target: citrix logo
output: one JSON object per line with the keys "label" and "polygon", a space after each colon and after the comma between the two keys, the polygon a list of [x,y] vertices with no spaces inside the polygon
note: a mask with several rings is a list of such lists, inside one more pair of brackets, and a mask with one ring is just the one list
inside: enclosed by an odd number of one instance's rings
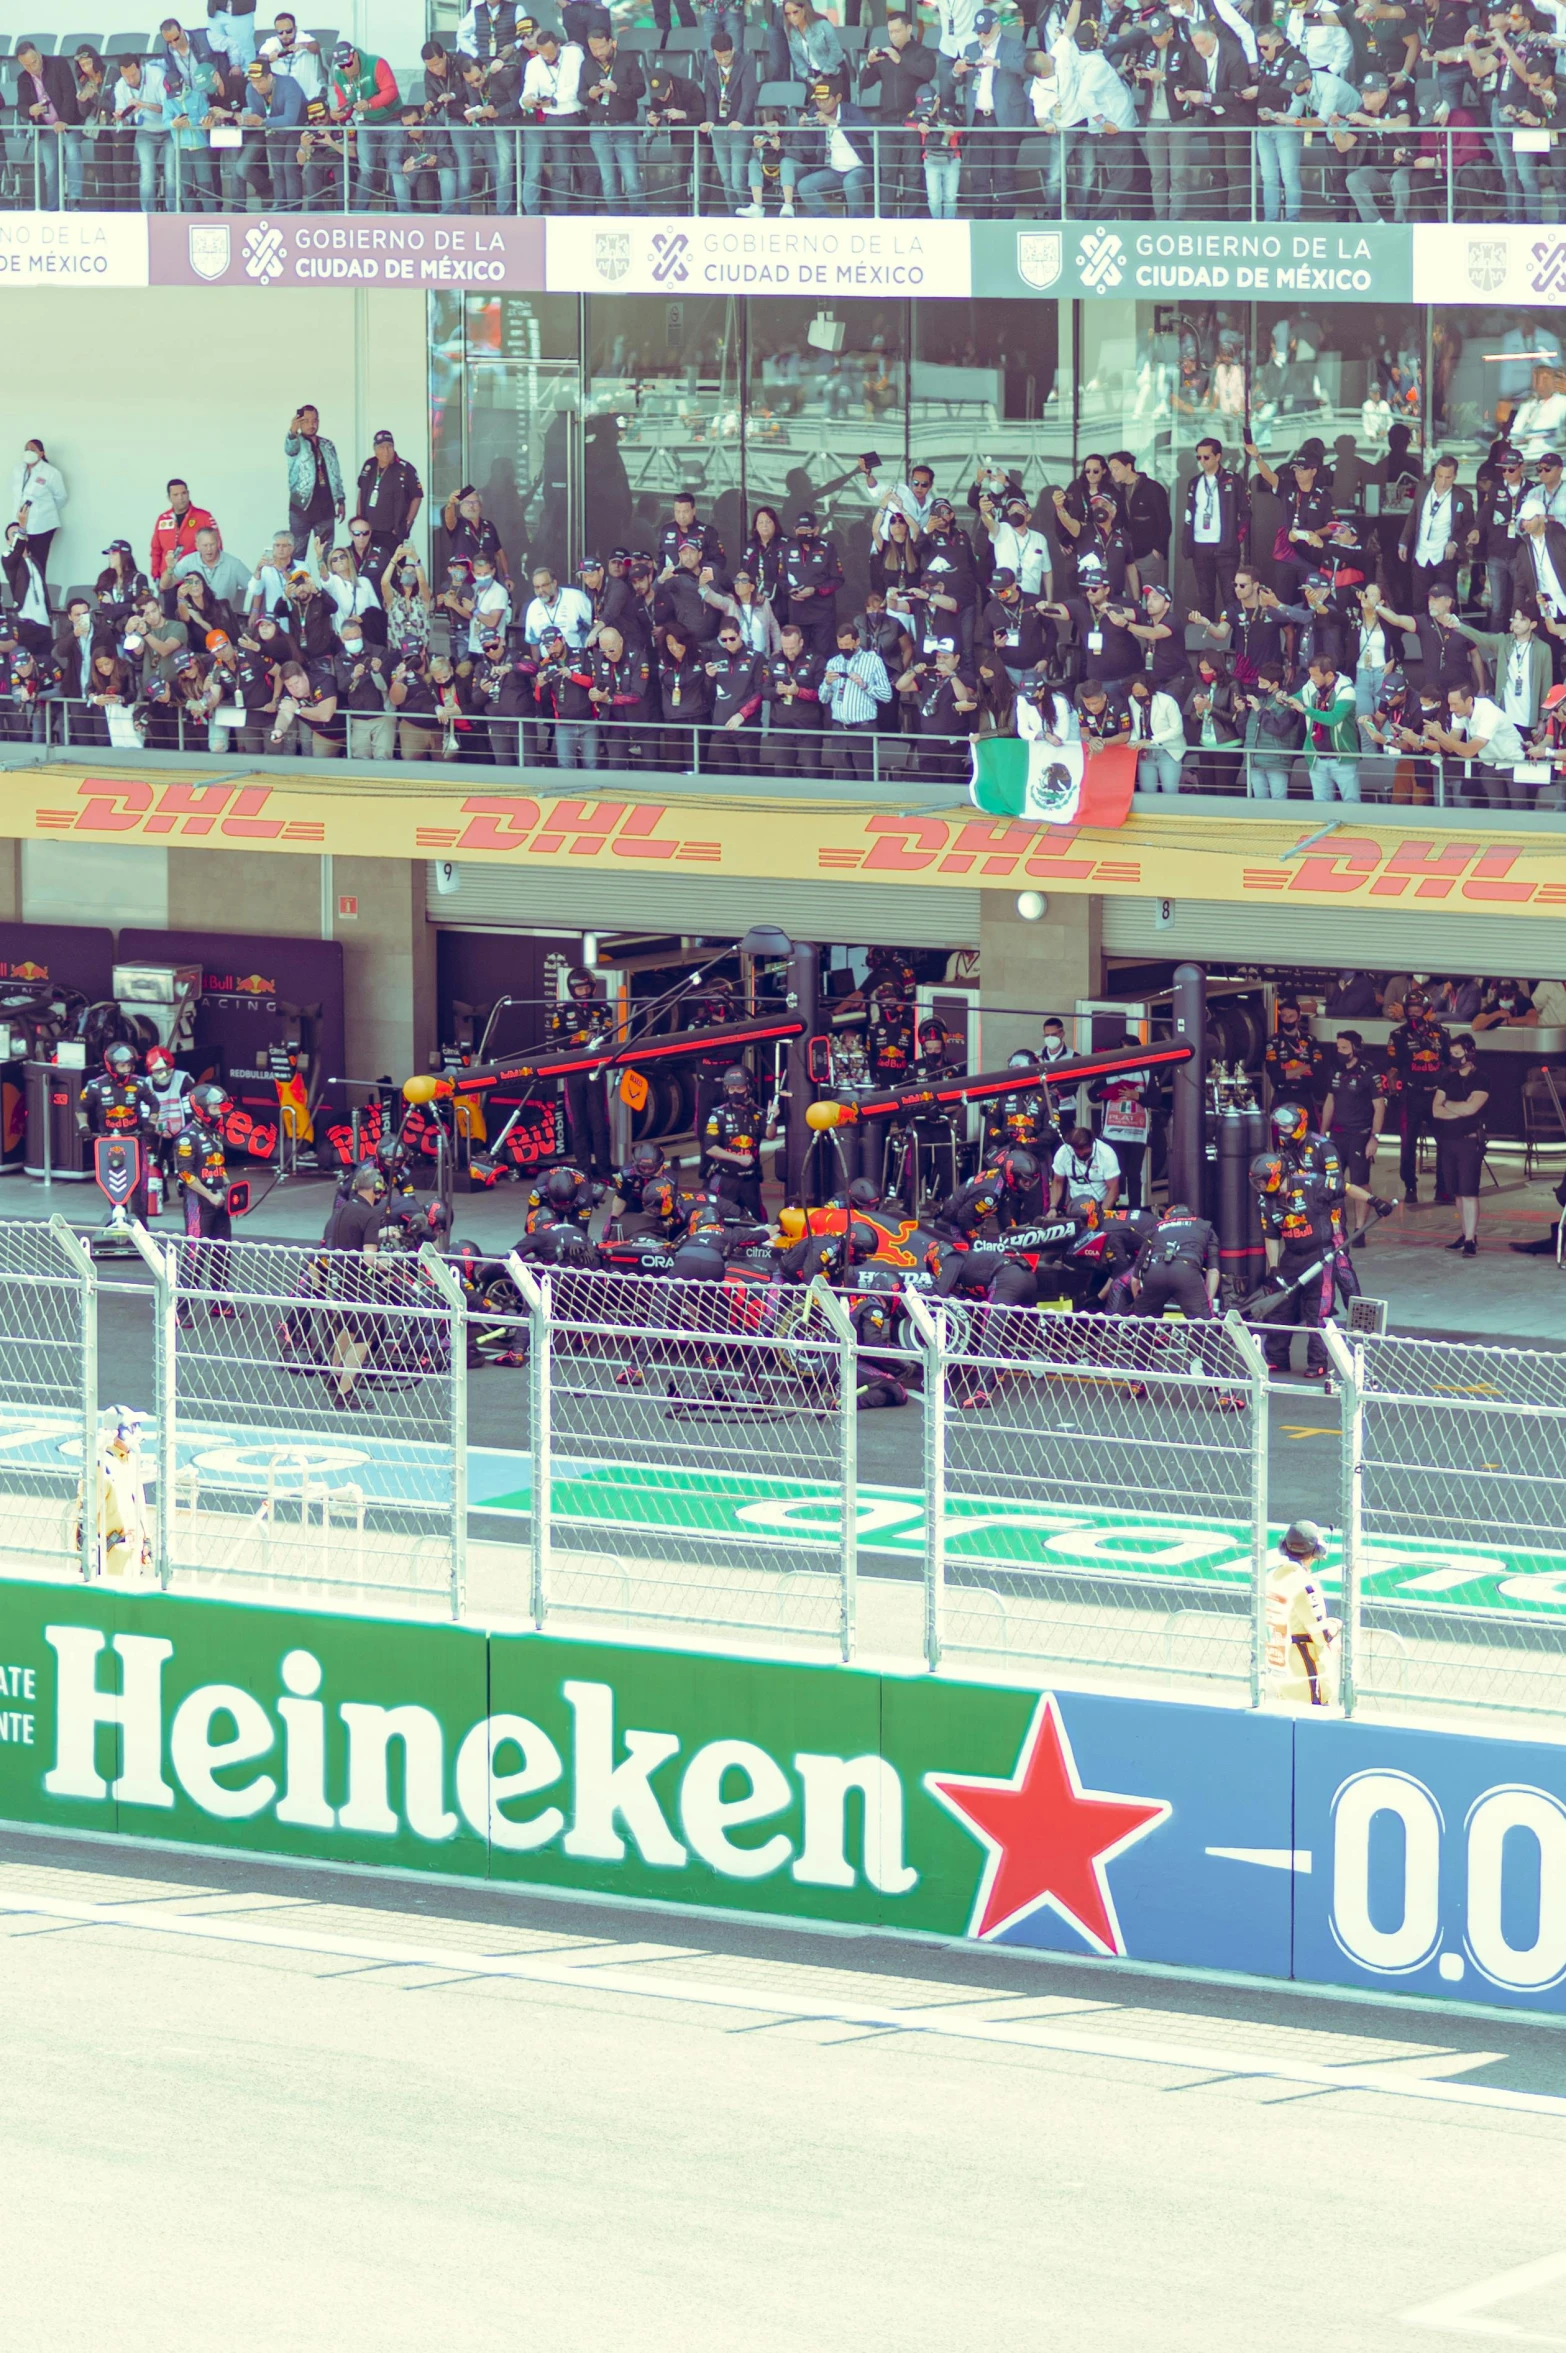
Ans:
{"label": "citrix logo", "polygon": [[[801,1885],[851,1890],[862,1877],[881,1894],[909,1894],[919,1876],[904,1860],[904,1801],[900,1775],[881,1757],[794,1753],[790,1770],[759,1745],[741,1738],[711,1740],[691,1754],[679,1779],[673,1828],[651,1777],[681,1752],[673,1731],[625,1727],[616,1743],[614,1687],[566,1678],[559,1690],[573,1717],[570,1772],[546,1729],[518,1713],[496,1713],[473,1724],[458,1743],[448,1782],[444,1729],[434,1712],[416,1704],[337,1703],[347,1749],[345,1788],[329,1791],[328,1712],[321,1661],[298,1647],[282,1656],[271,1712],[253,1692],[231,1683],[204,1684],[182,1699],[166,1729],[162,1678],[175,1646],[167,1637],[115,1634],[118,1689],[101,1687],[98,1670],[105,1637],[94,1627],[52,1625],[44,1633],[57,1658],[56,1754],[43,1786],[51,1797],[172,1809],[179,1790],[215,1821],[248,1821],[269,1811],[288,1828],[392,1838],[404,1829],[432,1844],[455,1838],[462,1823],[497,1849],[520,1854],[552,1846],[581,1862],[622,1862],[630,1842],[645,1865],[675,1871],[696,1859],[724,1879],[761,1880],[785,1869]],[[740,1844],[733,1834],[797,1809],[802,1824],[798,1844],[780,1828],[756,1844]],[[120,1771],[111,1784],[97,1768],[97,1733],[106,1724],[120,1730]],[[850,1794],[859,1796],[863,1833],[858,1865],[848,1852]],[[392,1744],[401,1746],[401,1816],[392,1803]],[[507,1810],[551,1791],[570,1799],[523,1814]],[[275,1759],[282,1777],[265,1770],[234,1786],[234,1770]]]}

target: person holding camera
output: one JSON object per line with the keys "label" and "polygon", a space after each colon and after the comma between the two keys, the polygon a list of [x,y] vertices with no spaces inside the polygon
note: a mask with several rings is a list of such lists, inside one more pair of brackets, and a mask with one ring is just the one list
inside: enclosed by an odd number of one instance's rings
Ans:
{"label": "person holding camera", "polygon": [[763,706],[766,666],[762,654],[746,644],[737,619],[727,616],[720,621],[716,645],[705,648],[704,669],[712,690],[712,723],[715,733],[722,732],[723,742],[714,745],[714,760],[733,773],[753,773],[759,758],[759,732],[756,723]]}
{"label": "person holding camera", "polygon": [[436,697],[424,648],[411,647],[400,648],[388,680],[388,705],[397,717],[398,752],[404,762],[435,759],[442,754],[442,735]]}
{"label": "person holding camera", "polygon": [[882,217],[910,217],[918,208],[920,193],[921,143],[914,122],[916,109],[935,81],[940,59],[925,43],[915,15],[898,10],[888,10],[884,36],[867,49],[859,76],[859,99],[874,128],[879,157]]}
{"label": "person holding camera", "polygon": [[1303,720],[1294,702],[1285,692],[1285,664],[1276,656],[1262,662],[1251,685],[1235,688],[1236,713],[1243,712],[1243,746],[1246,756],[1248,798],[1280,801],[1287,800],[1292,767],[1303,738]]}
{"label": "person holding camera", "polygon": [[348,614],[340,624],[340,650],[334,663],[339,709],[346,717],[348,757],[388,761],[393,757],[397,720],[386,704],[393,662],[386,647],[367,640],[362,617]]}

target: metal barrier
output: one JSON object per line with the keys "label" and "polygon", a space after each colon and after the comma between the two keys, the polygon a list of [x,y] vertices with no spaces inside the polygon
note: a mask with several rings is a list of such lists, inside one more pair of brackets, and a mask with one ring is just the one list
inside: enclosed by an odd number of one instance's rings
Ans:
{"label": "metal barrier", "polygon": [[86,1467],[94,1464],[97,1422],[97,1352],[96,1279],[88,1250],[63,1217],[43,1221],[0,1221],[0,1365],[4,1366],[0,1437],[0,1554],[78,1564],[85,1577],[96,1567],[97,1480]]}
{"label": "metal barrier", "polygon": [[840,1301],[823,1284],[797,1289],[557,1270],[539,1274],[513,1254],[509,1266],[531,1317],[532,1618],[541,1628],[553,1613],[703,1625],[817,1639],[853,1656],[856,1606],[856,1359],[853,1329]]}
{"label": "metal barrier", "polygon": [[1326,1335],[1343,1397],[1342,1535],[1345,1705],[1411,1701],[1524,1713],[1566,1714],[1566,1564],[1566,1354],[1397,1336],[1348,1338],[1334,1330]]}
{"label": "metal barrier", "polygon": [[1253,1337],[1235,1317],[1222,1324],[1058,1315],[1034,1308],[976,1308],[913,1299],[910,1312],[925,1344],[926,1652],[931,1667],[958,1651],[1006,1660],[1247,1685],[1259,1701],[1265,1648],[1267,1369]]}
{"label": "metal barrier", "polygon": [[[802,219],[849,218],[1161,223],[1176,235],[1187,223],[1402,223],[1523,221],[1547,226],[1560,189],[1553,151],[1536,155],[1513,129],[1418,123],[1394,167],[1341,156],[1319,126],[1217,127],[1204,120],[1098,131],[1033,121],[1014,127],[965,125],[958,150],[923,146],[916,130],[900,124],[856,124],[854,170],[797,167],[798,102],[762,108],[755,133],[720,126],[718,140],[680,125],[589,126],[585,119],[486,128],[463,174],[454,155],[409,172],[408,161],[432,154],[405,139],[400,123],[349,134],[330,123],[248,134],[237,147],[179,146],[164,129],[93,124],[91,138],[12,123],[0,148],[0,209],[169,212],[244,214],[251,200],[269,215],[372,213],[395,233],[415,232],[430,219],[640,211],[679,217],[728,217],[750,204],[757,219],[791,218],[780,207],[797,195]],[[1184,258],[1179,246],[1158,247],[1157,258]],[[777,66],[757,57],[763,85]]]}
{"label": "metal barrier", "polygon": [[367,1261],[306,1247],[191,1238],[182,1243],[141,1236],[138,1241],[154,1287],[157,1454],[157,1570],[162,1584],[212,1574],[445,1601],[457,1617],[466,1597],[466,1337],[464,1296],[449,1268],[433,1253]]}
{"label": "metal barrier", "polygon": [[[1240,1323],[1086,1317],[886,1293],[891,1319],[874,1330],[824,1283],[692,1282],[508,1262],[515,1295],[475,1307],[436,1254],[364,1261],[314,1248],[137,1234],[154,1334],[152,1415],[151,1510],[97,1407],[99,1283],[84,1241],[61,1219],[0,1222],[0,1560],[17,1572],[134,1575],[147,1554],[161,1584],[265,1581],[287,1596],[467,1607],[467,1355],[493,1358],[496,1326],[514,1363],[526,1359],[530,1556],[486,1546],[492,1595],[508,1615],[737,1632],[854,1655],[861,1546],[875,1545],[875,1639],[915,1653],[917,1580],[922,1580],[924,1658],[1184,1686],[1259,1705],[1268,1698],[1268,1372],[1254,1334]],[[1566,1709],[1566,1353],[1328,1332],[1343,1405],[1339,1691],[1344,1708],[1419,1705],[1560,1718]],[[923,1422],[919,1483],[860,1494],[861,1408],[897,1400],[899,1383]]]}

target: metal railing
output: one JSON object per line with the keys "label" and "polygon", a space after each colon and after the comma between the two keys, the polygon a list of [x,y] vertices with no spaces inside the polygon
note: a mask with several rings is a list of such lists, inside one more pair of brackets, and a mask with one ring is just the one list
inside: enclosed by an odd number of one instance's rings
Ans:
{"label": "metal railing", "polygon": [[[1328,127],[1148,125],[1108,134],[1041,124],[962,127],[955,151],[909,125],[853,124],[848,136],[861,162],[846,171],[827,168],[800,137],[795,110],[767,108],[757,126],[719,126],[714,134],[668,121],[600,126],[583,121],[425,129],[416,141],[399,126],[245,129],[239,144],[184,143],[164,128],[41,131],[10,116],[0,151],[0,209],[341,215],[374,212],[395,219],[651,212],[676,217],[854,217],[1168,224],[1150,260],[1185,260],[1177,242],[1183,223],[1315,224],[1548,222],[1566,192],[1566,147],[1557,133],[1510,124],[1420,125],[1373,160],[1363,134],[1358,152],[1339,153]],[[1365,130],[1346,119],[1332,129]]]}
{"label": "metal railing", "polygon": [[[158,706],[142,747],[110,744],[100,715],[79,703],[45,699],[22,710],[0,706],[0,768],[17,752],[91,758],[94,767],[144,767],[165,760],[236,760],[250,774],[288,775],[293,756],[306,762],[338,761],[357,770],[400,771],[412,763],[430,783],[476,771],[519,779],[542,774],[664,776],[753,786],[759,781],[966,788],[976,736],[833,727],[769,727],[762,718],[740,730],[662,722],[486,721],[480,714],[447,729],[425,718],[415,723],[421,739],[397,758],[364,748],[367,737],[323,734],[296,722],[287,743],[273,746],[263,724],[250,731],[224,727],[212,741],[207,719]],[[1157,797],[1198,795],[1247,802],[1316,801],[1499,811],[1559,810],[1566,805],[1566,751],[1543,750],[1514,769],[1427,751],[1374,749],[1319,757],[1296,746],[1278,752],[1234,742],[1172,751],[1140,744],[1136,790]],[[350,730],[379,724],[361,715],[348,715]]]}
{"label": "metal railing", "polygon": [[[433,1251],[367,1263],[316,1248],[133,1234],[155,1336],[151,1391],[101,1415],[96,1391],[99,1283],[84,1242],[60,1221],[0,1221],[0,1572],[215,1591],[243,1588],[318,1606],[467,1612],[467,1362],[512,1365],[515,1463],[501,1504],[476,1500],[488,1615],[590,1634],[612,1623],[664,1641],[707,1630],[849,1660],[868,1611],[877,1653],[1118,1687],[1169,1687],[1230,1704],[1307,1704],[1295,1653],[1314,1628],[1268,1515],[1269,1373],[1256,1330],[1238,1321],[1100,1317],[941,1299],[915,1288],[864,1295],[740,1274],[717,1284],[534,1265],[517,1255],[477,1301]],[[1343,1410],[1338,1541],[1313,1573],[1331,1631],[1312,1693],[1347,1710],[1456,1709],[1556,1724],[1566,1715],[1566,1353],[1327,1332]],[[920,1419],[906,1486],[862,1484],[862,1409],[902,1404]]]}

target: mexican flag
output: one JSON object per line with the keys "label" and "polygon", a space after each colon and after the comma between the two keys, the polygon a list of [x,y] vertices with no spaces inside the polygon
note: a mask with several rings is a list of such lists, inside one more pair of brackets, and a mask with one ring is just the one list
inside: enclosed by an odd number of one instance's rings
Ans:
{"label": "mexican flag", "polygon": [[1115,745],[1089,754],[1079,742],[1052,743],[1045,740],[1039,715],[1032,706],[1019,700],[1017,721],[1024,732],[1017,736],[974,739],[970,799],[986,813],[1057,825],[1118,827],[1127,820],[1136,778],[1137,755],[1134,749]]}

